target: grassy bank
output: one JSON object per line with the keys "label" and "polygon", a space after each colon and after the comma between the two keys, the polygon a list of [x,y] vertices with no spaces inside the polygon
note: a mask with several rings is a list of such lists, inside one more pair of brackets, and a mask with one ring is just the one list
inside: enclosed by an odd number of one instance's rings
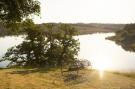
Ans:
{"label": "grassy bank", "polygon": [[131,75],[134,77],[129,77],[129,73],[128,75],[124,74],[107,72],[104,73],[102,77],[99,72],[94,70],[81,70],[78,78],[74,79],[68,79],[67,74],[68,73],[64,73],[64,76],[61,76],[60,71],[59,69],[52,69],[48,71],[47,71],[44,69],[1,69],[0,72],[0,89],[135,89],[135,81],[134,74]]}

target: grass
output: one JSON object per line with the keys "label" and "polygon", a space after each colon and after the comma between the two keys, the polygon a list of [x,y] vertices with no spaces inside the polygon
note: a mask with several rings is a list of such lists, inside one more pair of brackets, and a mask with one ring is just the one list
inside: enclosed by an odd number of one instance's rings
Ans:
{"label": "grass", "polygon": [[[104,72],[103,76],[101,78],[99,71],[93,70],[88,70],[86,69],[79,71],[79,76],[76,77],[78,78],[73,79],[71,74],[64,72],[64,76],[61,76],[60,70],[58,69],[52,69],[48,70],[44,69],[40,69],[24,68],[14,68],[10,69],[4,69],[0,70],[0,89],[135,89],[135,81],[134,74],[122,74],[118,73]],[[130,77],[128,76],[130,75]]]}
{"label": "grass", "polygon": [[135,78],[135,72],[127,73],[115,72],[111,72],[118,75],[127,76],[125,77]]}

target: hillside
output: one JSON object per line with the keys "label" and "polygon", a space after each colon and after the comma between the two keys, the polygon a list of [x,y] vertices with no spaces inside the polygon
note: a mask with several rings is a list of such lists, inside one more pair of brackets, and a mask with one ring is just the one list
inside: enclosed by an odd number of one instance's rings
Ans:
{"label": "hillside", "polygon": [[70,24],[73,26],[78,30],[79,34],[88,34],[100,32],[103,33],[111,32],[115,32],[119,30],[124,29],[122,28],[126,25],[122,24],[99,24],[95,23],[87,24],[79,23],[81,24],[77,23],[79,24]]}
{"label": "hillside", "polygon": [[[135,89],[135,77],[125,75],[123,74],[107,72],[106,71],[102,77],[101,78],[98,71],[93,70],[84,70],[80,71],[80,75],[82,75],[82,77],[80,77],[75,80],[67,80],[67,78],[61,76],[59,70],[54,70],[46,71],[42,69],[1,69],[0,72],[0,89]],[[135,74],[131,74],[133,75],[135,76]]]}
{"label": "hillside", "polygon": [[130,51],[135,52],[135,24],[128,24],[122,29],[124,30],[121,30],[117,31],[115,36],[107,38],[114,41],[118,44],[122,46],[126,51]]}

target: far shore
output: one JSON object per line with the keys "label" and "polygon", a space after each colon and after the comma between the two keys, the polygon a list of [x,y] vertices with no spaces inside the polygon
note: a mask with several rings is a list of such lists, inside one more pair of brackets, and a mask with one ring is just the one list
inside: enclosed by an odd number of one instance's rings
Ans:
{"label": "far shore", "polygon": [[[125,25],[126,24],[104,24],[100,23],[102,24],[98,23],[89,23],[91,24],[78,23],[74,24],[68,23],[69,24],[74,27],[76,27],[74,28],[78,31],[78,35],[83,35],[97,33],[106,33],[115,32],[119,30],[122,30]],[[25,34],[23,33],[16,33],[18,34],[14,33],[9,33],[4,29],[1,27],[0,28],[0,36],[2,37],[3,36],[7,36],[16,35]],[[59,23],[55,23],[53,24],[59,25]],[[40,24],[38,25],[42,26],[44,25]]]}

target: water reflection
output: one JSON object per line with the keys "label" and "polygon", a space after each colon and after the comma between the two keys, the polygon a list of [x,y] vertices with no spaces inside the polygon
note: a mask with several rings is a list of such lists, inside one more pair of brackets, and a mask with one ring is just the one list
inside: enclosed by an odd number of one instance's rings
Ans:
{"label": "water reflection", "polygon": [[[3,57],[8,48],[12,47],[19,44],[23,41],[23,36],[22,35],[20,36],[13,36],[1,37],[0,40],[0,60],[2,57],[2,55]],[[5,67],[8,63],[6,60],[5,62],[1,62],[0,65],[0,67]]]}
{"label": "water reflection", "polygon": [[135,53],[131,52],[128,52],[123,49],[122,48],[122,47],[116,44],[115,43],[115,42],[109,40],[105,40],[106,37],[116,35],[113,33],[106,33],[102,34],[100,33],[96,33],[98,34],[86,35],[79,36],[76,38],[79,38],[80,42],[80,50],[79,57],[82,58],[90,60],[92,63],[94,68],[101,70],[105,70],[122,71],[135,71]]}

